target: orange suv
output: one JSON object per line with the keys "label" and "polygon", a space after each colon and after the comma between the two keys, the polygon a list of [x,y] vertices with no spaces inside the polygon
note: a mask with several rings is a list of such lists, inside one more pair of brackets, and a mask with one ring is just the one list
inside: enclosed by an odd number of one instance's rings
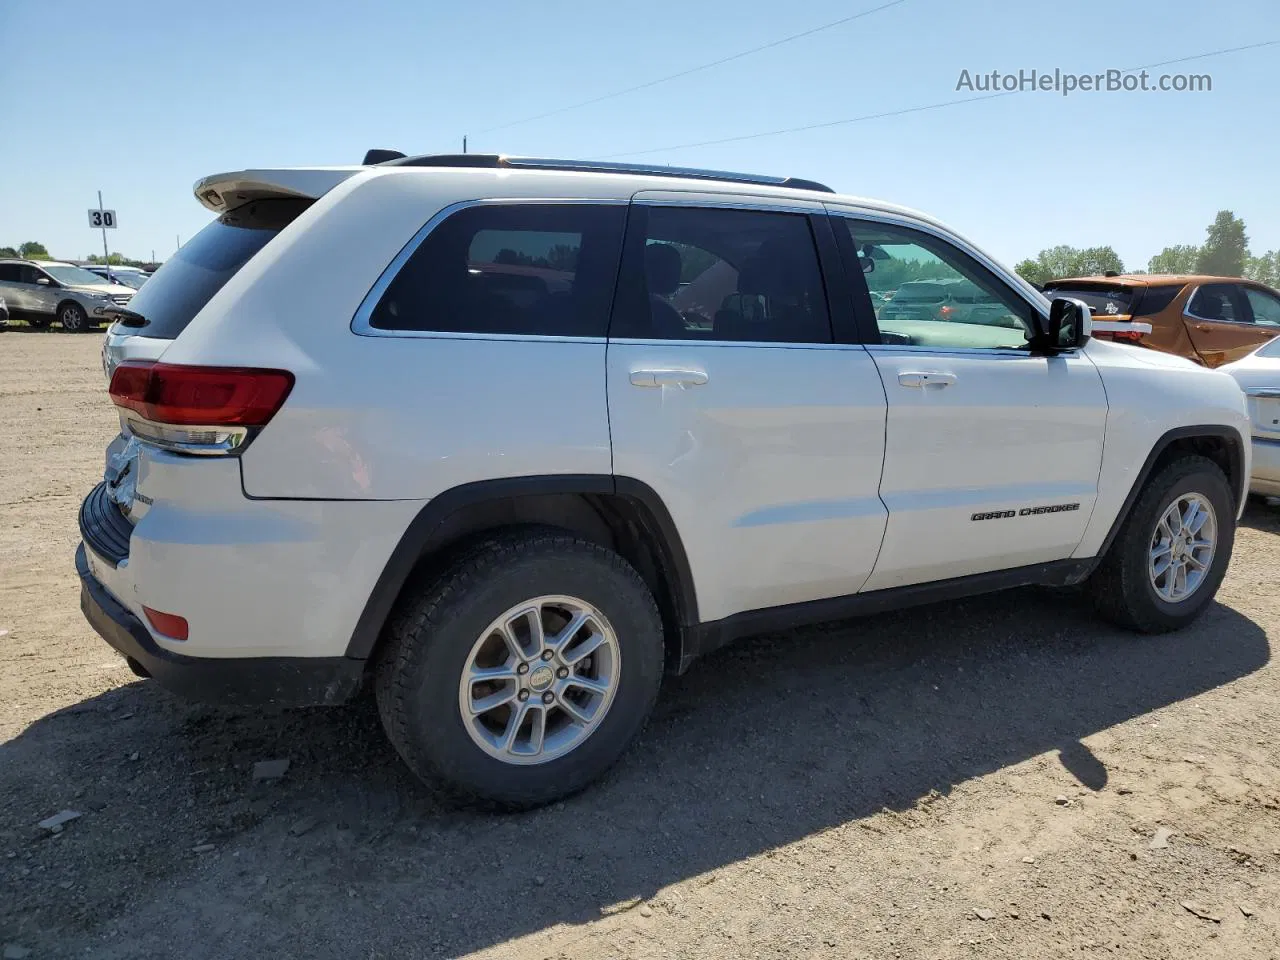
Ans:
{"label": "orange suv", "polygon": [[1240,358],[1280,334],[1280,294],[1263,284],[1243,279],[1192,275],[1144,275],[1138,274],[1060,279],[1047,283],[1043,289],[1047,297],[1072,297],[1085,301],[1097,318],[1112,321],[1139,321],[1151,324],[1151,332],[1095,332],[1094,337],[1132,342],[1182,356],[1212,368]]}

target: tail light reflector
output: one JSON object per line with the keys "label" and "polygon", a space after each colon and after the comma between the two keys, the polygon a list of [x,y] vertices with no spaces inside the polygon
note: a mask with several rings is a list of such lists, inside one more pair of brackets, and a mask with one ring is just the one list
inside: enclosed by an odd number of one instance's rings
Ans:
{"label": "tail light reflector", "polygon": [[110,393],[114,403],[153,422],[171,425],[195,425],[209,427],[264,427],[285,401],[294,383],[294,374],[284,370],[179,365],[157,362],[125,361],[116,368],[110,384]]}
{"label": "tail light reflector", "polygon": [[183,641],[187,640],[189,629],[187,621],[183,617],[154,610],[144,605],[143,610],[153,629],[160,634],[171,639]]}

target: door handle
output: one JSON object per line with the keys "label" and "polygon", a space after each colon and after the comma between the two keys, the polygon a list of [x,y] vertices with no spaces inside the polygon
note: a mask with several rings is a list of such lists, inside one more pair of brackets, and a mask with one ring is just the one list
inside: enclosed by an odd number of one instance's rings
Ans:
{"label": "door handle", "polygon": [[1214,328],[1209,324],[1206,323],[1196,324],[1196,330],[1205,333],[1212,332]]}
{"label": "door handle", "polygon": [[922,388],[935,387],[944,387],[954,384],[957,380],[955,374],[934,372],[903,372],[898,375],[899,384],[906,387]]}
{"label": "door handle", "polygon": [[691,369],[667,368],[643,369],[631,370],[630,381],[635,386],[650,387],[678,386],[682,388],[705,384],[709,381],[706,371]]}

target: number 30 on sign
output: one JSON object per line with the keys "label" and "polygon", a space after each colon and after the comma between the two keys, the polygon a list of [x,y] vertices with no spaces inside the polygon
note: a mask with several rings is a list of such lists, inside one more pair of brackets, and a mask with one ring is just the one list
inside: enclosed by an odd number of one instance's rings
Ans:
{"label": "number 30 on sign", "polygon": [[90,226],[94,228],[116,228],[117,224],[116,212],[112,210],[89,209],[88,214]]}

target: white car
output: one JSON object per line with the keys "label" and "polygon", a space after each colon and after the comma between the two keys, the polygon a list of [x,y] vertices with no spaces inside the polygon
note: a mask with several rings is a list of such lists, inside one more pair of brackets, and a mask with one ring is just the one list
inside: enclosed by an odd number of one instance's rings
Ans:
{"label": "white car", "polygon": [[[139,290],[122,322],[130,352],[107,363],[122,432],[108,451],[106,478],[83,502],[78,563],[85,616],[138,673],[190,697],[222,702],[339,703],[372,681],[388,734],[411,769],[445,796],[519,809],[578,791],[617,760],[647,719],[665,672],[681,673],[700,655],[740,635],[1023,585],[1084,583],[1104,617],[1140,632],[1178,629],[1204,610],[1224,577],[1250,472],[1249,418],[1232,378],[1169,355],[1090,339],[1092,317],[1079,301],[1048,301],[1013,272],[931,218],[895,206],[838,195],[814,182],[713,172],[469,155],[403,158],[344,167],[249,170],[204,178],[194,192],[219,217]],[[877,321],[869,292],[877,269],[895,280],[965,278],[999,306],[987,324],[922,318]]]}
{"label": "white car", "polygon": [[1280,338],[1270,341],[1239,361],[1224,365],[1220,369],[1236,379],[1247,398],[1252,427],[1252,474],[1250,480],[1250,491],[1257,496],[1280,496]]}

